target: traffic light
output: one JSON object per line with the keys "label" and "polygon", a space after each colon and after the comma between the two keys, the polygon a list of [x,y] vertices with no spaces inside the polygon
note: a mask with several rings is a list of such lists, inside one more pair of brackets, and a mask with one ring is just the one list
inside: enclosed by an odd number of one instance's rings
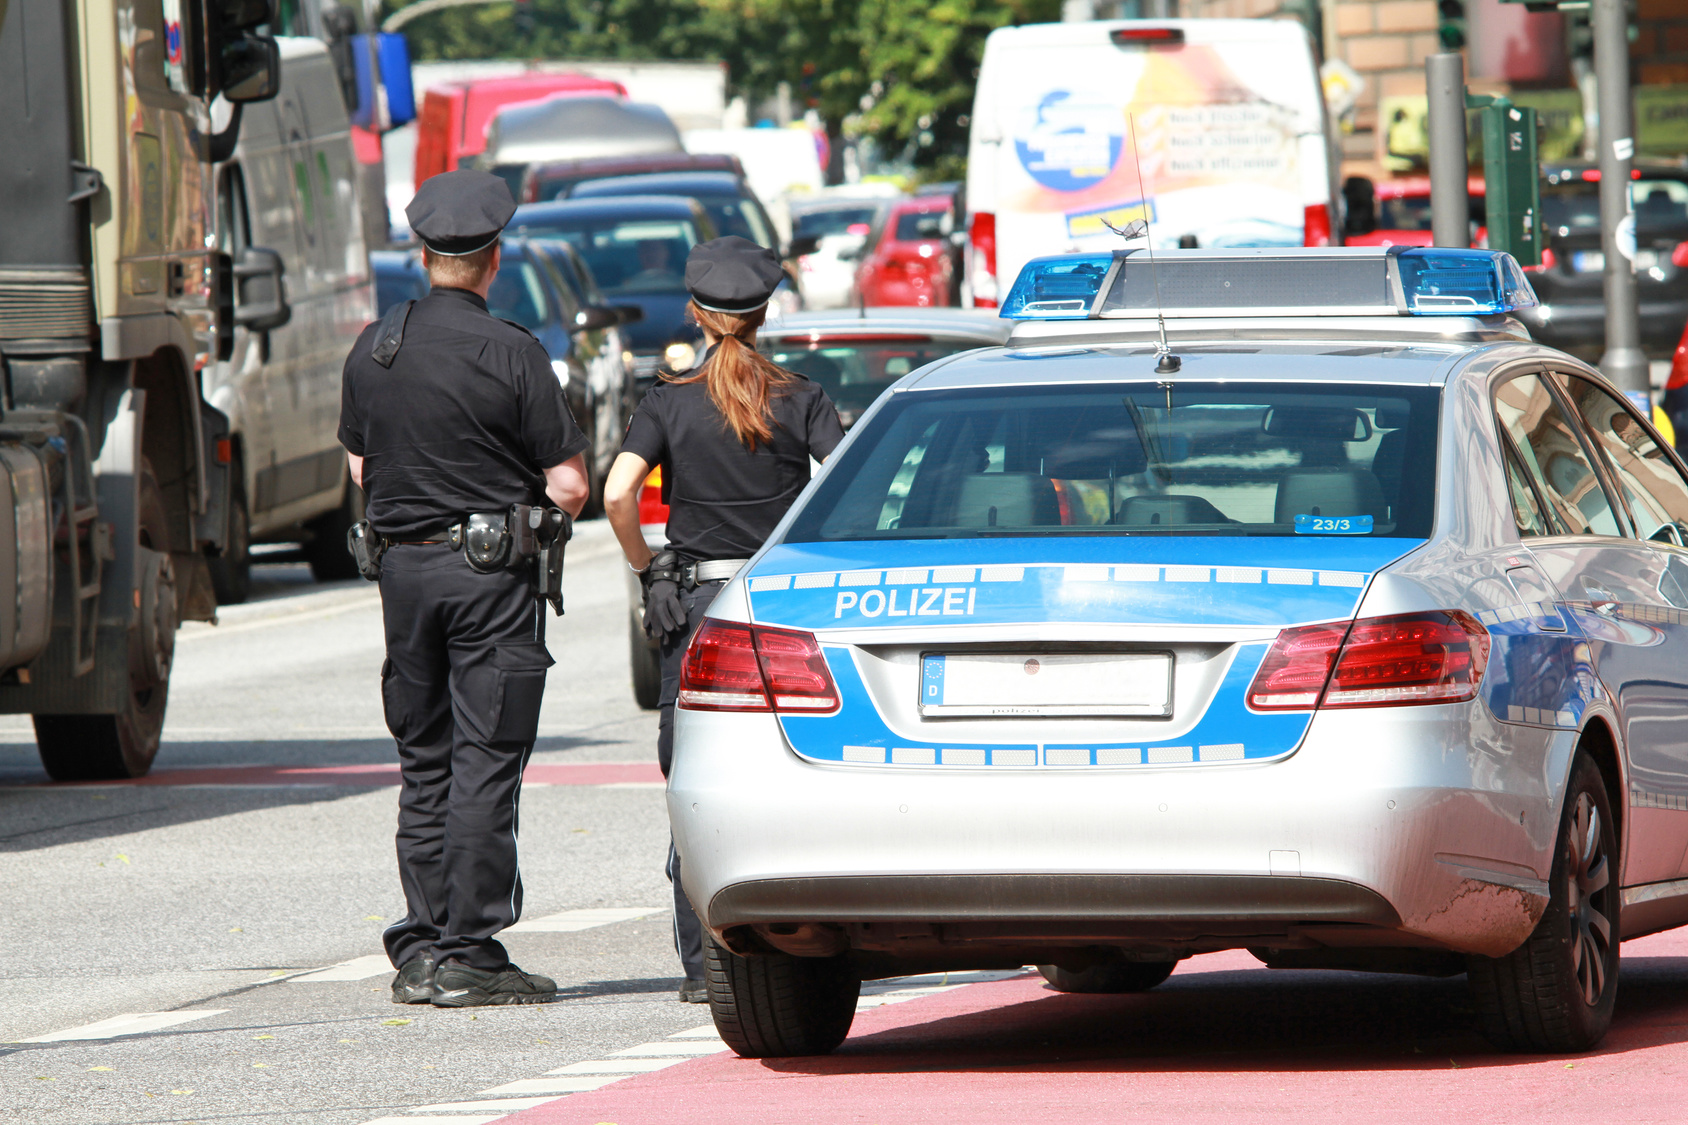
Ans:
{"label": "traffic light", "polygon": [[1467,97],[1467,107],[1479,110],[1482,127],[1486,213],[1490,248],[1510,253],[1524,266],[1540,265],[1543,241],[1540,223],[1540,177],[1537,142],[1537,114],[1534,108],[1513,106],[1507,98]]}
{"label": "traffic light", "polygon": [[1463,48],[1467,42],[1466,29],[1466,9],[1465,0],[1438,0],[1439,21],[1437,31],[1444,51],[1457,51]]}

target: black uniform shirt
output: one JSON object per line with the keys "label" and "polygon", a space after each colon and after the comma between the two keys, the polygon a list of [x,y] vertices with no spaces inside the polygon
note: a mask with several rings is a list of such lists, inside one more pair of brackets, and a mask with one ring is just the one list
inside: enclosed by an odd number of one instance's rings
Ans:
{"label": "black uniform shirt", "polygon": [[589,444],[571,416],[545,349],[529,332],[490,315],[483,299],[468,290],[436,287],[409,312],[401,348],[390,369],[381,367],[369,354],[379,321],[363,330],[344,367],[339,441],[349,452],[364,458],[363,479],[369,519],[377,533],[398,540],[433,539],[469,513],[502,511],[514,503],[544,503],[544,472],[583,451]]}
{"label": "black uniform shirt", "polygon": [[694,560],[746,558],[758,551],[810,478],[810,458],[825,460],[844,437],[836,409],[822,387],[794,373],[784,392],[770,397],[771,439],[749,452],[709,398],[704,381],[657,385],[643,399],[630,424],[622,450],[661,467],[671,506],[666,540],[681,555]]}

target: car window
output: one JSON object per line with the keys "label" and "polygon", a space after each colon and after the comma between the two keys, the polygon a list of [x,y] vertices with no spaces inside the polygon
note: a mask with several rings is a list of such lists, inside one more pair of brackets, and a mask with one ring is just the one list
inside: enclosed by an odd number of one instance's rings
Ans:
{"label": "car window", "polygon": [[1276,535],[1327,534],[1422,537],[1429,534],[1434,506],[1435,469],[1435,447],[1439,393],[1435,388],[1219,383],[1168,389],[1154,384],[969,388],[894,396],[871,418],[787,532],[789,541],[1036,535]]}
{"label": "car window", "polygon": [[605,294],[613,296],[643,293],[684,292],[683,272],[691,247],[699,241],[695,224],[680,219],[600,219],[596,220],[531,221],[523,224],[523,233],[533,237],[557,238],[568,242],[583,259]]}
{"label": "car window", "polygon": [[1532,373],[1504,382],[1495,392],[1495,411],[1500,423],[1515,444],[1533,482],[1558,521],[1571,534],[1624,535],[1602,485],[1575,430],[1562,411],[1543,378]]}
{"label": "car window", "polygon": [[541,265],[550,281],[552,290],[561,309],[561,315],[566,323],[572,324],[582,302],[581,297],[572,278],[564,271],[557,258],[542,250],[535,249],[533,253],[534,259]]}
{"label": "car window", "polygon": [[1530,481],[1530,475],[1521,463],[1517,452],[1508,441],[1503,450],[1508,489],[1514,513],[1516,528],[1521,538],[1545,536],[1558,534],[1559,530],[1545,511]]}
{"label": "car window", "polygon": [[532,263],[523,259],[506,258],[500,268],[487,295],[488,309],[494,316],[515,322],[534,331],[543,327],[547,320],[544,284]]}
{"label": "car window", "polygon": [[884,340],[853,342],[846,338],[812,340],[806,331],[798,339],[763,338],[760,349],[781,367],[801,374],[824,387],[847,427],[878,398],[885,388],[921,366],[959,351],[979,346],[978,342],[932,339]]}
{"label": "car window", "polygon": [[1688,527],[1688,482],[1627,405],[1602,388],[1586,380],[1571,376],[1564,383],[1625,497],[1638,536],[1649,539],[1670,523]]}
{"label": "car window", "polygon": [[947,211],[904,212],[897,220],[895,235],[896,241],[913,241],[942,239],[947,238],[953,226],[950,215]]}
{"label": "car window", "polygon": [[800,212],[793,216],[793,234],[794,238],[809,237],[820,237],[850,233],[866,233],[865,229],[853,232],[849,229],[854,226],[870,227],[876,219],[878,209],[872,206],[832,208]]}
{"label": "car window", "polygon": [[1377,200],[1378,228],[1387,230],[1426,231],[1431,229],[1431,213],[1428,195],[1392,198],[1381,198]]}
{"label": "car window", "polygon": [[745,238],[761,246],[774,248],[773,234],[751,203],[744,198],[732,196],[699,197],[700,202],[711,215],[721,236],[734,235]]}

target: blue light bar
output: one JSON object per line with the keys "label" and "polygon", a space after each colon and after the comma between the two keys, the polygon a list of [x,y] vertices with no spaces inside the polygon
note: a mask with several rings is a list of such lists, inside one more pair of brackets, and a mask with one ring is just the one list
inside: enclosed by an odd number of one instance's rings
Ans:
{"label": "blue light bar", "polygon": [[1479,316],[1505,314],[1540,304],[1520,266],[1510,254],[1498,251],[1427,247],[1402,250],[1398,256],[1398,269],[1408,312],[1413,315]]}
{"label": "blue light bar", "polygon": [[1046,320],[1087,318],[1113,263],[1112,253],[1044,257],[1031,260],[1021,270],[999,312],[1001,318]]}

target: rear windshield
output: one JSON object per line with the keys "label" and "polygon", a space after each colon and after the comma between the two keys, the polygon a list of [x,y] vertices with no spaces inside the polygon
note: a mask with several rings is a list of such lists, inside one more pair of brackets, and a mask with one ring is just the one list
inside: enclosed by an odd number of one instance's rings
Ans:
{"label": "rear windshield", "polygon": [[849,228],[856,225],[871,226],[877,214],[877,208],[872,206],[818,210],[799,213],[793,217],[793,237],[819,237],[849,233]]}
{"label": "rear windshield", "polygon": [[977,342],[922,339],[855,342],[847,339],[810,341],[806,335],[800,341],[764,340],[762,349],[779,366],[801,374],[822,386],[837,408],[847,429],[890,384],[924,365],[962,350],[980,346]]}
{"label": "rear windshield", "polygon": [[896,241],[913,241],[943,239],[948,237],[953,225],[949,212],[935,210],[924,212],[910,212],[900,215],[897,220],[895,235]]}
{"label": "rear windshield", "polygon": [[1203,384],[1170,390],[1148,383],[899,393],[870,420],[812,499],[798,513],[786,539],[793,542],[1068,535],[1359,535],[1424,538],[1432,529],[1438,394],[1437,389],[1365,385]]}
{"label": "rear windshield", "polygon": [[690,221],[669,219],[536,221],[523,224],[523,233],[531,237],[560,239],[571,244],[584,260],[605,295],[610,297],[643,293],[684,291],[684,268],[690,249],[698,240],[696,228]]}
{"label": "rear windshield", "polygon": [[[1599,183],[1569,179],[1557,185],[1544,183],[1541,189],[1543,221],[1545,226],[1563,236],[1578,232],[1599,232]],[[1688,183],[1670,179],[1642,179],[1631,183],[1631,197],[1637,226],[1645,228],[1672,227],[1688,227]]]}

